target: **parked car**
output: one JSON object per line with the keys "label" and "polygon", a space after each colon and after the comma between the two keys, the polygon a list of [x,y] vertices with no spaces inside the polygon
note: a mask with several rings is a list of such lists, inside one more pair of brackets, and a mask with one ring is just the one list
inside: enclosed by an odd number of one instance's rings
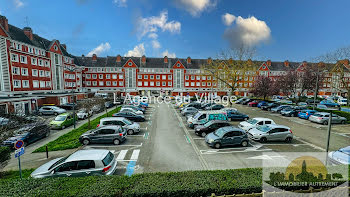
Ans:
{"label": "parked car", "polygon": [[193,107],[187,107],[183,110],[182,110],[181,114],[184,116],[191,115],[189,114],[194,114],[198,112],[198,109]]}
{"label": "parked car", "polygon": [[320,100],[317,99],[313,100],[315,99],[307,99],[305,102],[309,105],[313,105],[315,101],[315,105],[316,104],[320,103]]}
{"label": "parked car", "polygon": [[55,106],[44,106],[40,108],[39,111],[39,115],[56,115],[64,113],[66,113],[66,110]]}
{"label": "parked car", "polygon": [[222,106],[224,105],[219,104],[215,104],[210,106],[209,106],[204,109],[207,110],[220,110],[226,107]]}
{"label": "parked car", "polygon": [[191,102],[193,103],[189,103],[186,107],[192,107],[197,109],[201,109],[201,103],[197,102]]}
{"label": "parked car", "polygon": [[299,112],[301,112],[301,111],[306,109],[305,107],[295,106],[294,107],[286,108],[282,110],[281,111],[281,115],[291,117],[297,117]]}
{"label": "parked car", "polygon": [[106,108],[110,108],[116,105],[111,101],[107,101],[106,103],[105,101],[105,106]]}
{"label": "parked car", "polygon": [[265,101],[260,101],[257,105],[258,108],[261,108],[263,106],[267,106],[269,103]]}
{"label": "parked car", "polygon": [[252,99],[246,98],[245,100],[241,102],[242,105],[246,105],[254,99]]}
{"label": "parked car", "polygon": [[262,118],[256,117],[258,118],[253,118],[246,121],[241,122],[238,126],[240,128],[246,131],[247,131],[252,128],[263,125],[267,125],[274,124],[276,123],[271,119],[267,118]]}
{"label": "parked car", "polygon": [[95,129],[86,132],[82,134],[79,138],[79,142],[85,145],[87,145],[91,143],[103,143],[101,144],[109,143],[113,143],[114,145],[118,145],[126,140],[127,132],[126,134],[126,129],[120,126],[112,125],[108,125],[106,126],[98,127]]}
{"label": "parked car", "polygon": [[14,132],[14,136],[9,138],[2,142],[2,146],[6,146],[12,148],[14,148],[14,143],[18,141],[18,140],[22,140],[25,144],[25,146],[43,138],[48,137],[50,133],[50,128],[48,125],[40,123],[33,123],[28,125],[27,125],[15,131]]}
{"label": "parked car", "polygon": [[78,119],[87,119],[88,117],[93,115],[93,111],[92,109],[88,111],[87,110],[86,108],[83,108],[79,110],[77,114]]}
{"label": "parked car", "polygon": [[63,109],[70,110],[72,110],[74,107],[76,109],[77,108],[77,104],[75,103],[67,103],[57,106]]}
{"label": "parked car", "polygon": [[331,164],[336,165],[350,165],[350,146],[346,146],[348,147],[340,148],[340,149],[336,151],[332,151],[328,153],[328,155],[327,159]]}
{"label": "parked car", "polygon": [[345,98],[339,98],[337,101],[338,104],[341,105],[347,105],[347,99]]}
{"label": "parked car", "polygon": [[241,98],[239,99],[236,101],[235,100],[235,104],[240,104],[246,99],[248,98]]}
{"label": "parked car", "polygon": [[247,130],[248,136],[249,138],[253,140],[262,142],[263,143],[269,141],[280,141],[291,142],[293,138],[293,134],[290,128],[282,125],[276,125],[269,124],[271,125],[264,125],[253,128],[248,131]]}
{"label": "parked car", "polygon": [[140,111],[144,113],[145,113],[146,109],[142,107],[133,105],[123,105],[122,108],[131,108],[135,110],[136,111]]}
{"label": "parked car", "polygon": [[[309,119],[312,123],[313,122],[326,125],[328,124],[329,118],[330,113],[324,112],[319,112],[310,116]],[[346,118],[339,116],[335,114],[332,114],[332,124],[337,123],[345,124],[347,120]]]}
{"label": "parked car", "polygon": [[249,116],[240,112],[236,110],[228,110],[230,111],[226,111],[228,119],[232,120],[230,121],[239,120],[248,120],[249,118]]}
{"label": "parked car", "polygon": [[272,107],[270,111],[274,113],[281,113],[279,112],[286,108],[290,108],[292,106],[288,105],[280,105],[280,106],[273,108]]}
{"label": "parked car", "polygon": [[289,104],[290,105],[294,103],[290,100],[287,100],[283,99],[285,100],[280,100],[279,103],[284,104]]}
{"label": "parked car", "polygon": [[324,105],[328,107],[336,108],[340,108],[340,105],[332,100],[324,100],[319,103],[322,105]]}
{"label": "parked car", "polygon": [[95,113],[99,113],[103,111],[104,109],[105,108],[101,105],[97,104],[98,105],[94,105],[92,108],[93,112]]}
{"label": "parked car", "polygon": [[258,100],[256,100],[249,102],[247,105],[250,107],[257,107],[257,106],[259,102]]}
{"label": "parked car", "polygon": [[125,108],[121,108],[120,112],[130,112],[134,113],[138,115],[143,115],[143,112],[141,111],[136,110],[132,108],[127,107]]}
{"label": "parked car", "polygon": [[188,119],[187,122],[189,128],[193,128],[198,125],[202,125],[211,120],[219,120],[228,121],[226,114],[222,111],[221,111],[215,110],[217,111],[201,111],[199,112],[194,116]]}
{"label": "parked car", "polygon": [[205,138],[205,142],[211,147],[217,148],[218,149],[224,146],[235,145],[240,145],[244,147],[248,146],[249,140],[247,135],[246,132],[241,129],[231,126],[227,126],[229,127],[223,127],[218,129],[214,132],[208,134]]}
{"label": "parked car", "polygon": [[76,177],[85,176],[108,175],[113,175],[117,168],[117,162],[114,155],[110,151],[101,149],[91,149],[89,150],[79,150],[66,157],[57,158],[48,162],[41,166],[31,173],[31,177],[34,178],[60,177]]}
{"label": "parked car", "polygon": [[9,119],[7,118],[0,117],[0,126],[7,126],[9,122]]}
{"label": "parked car", "polygon": [[111,116],[116,117],[123,117],[128,119],[132,121],[138,122],[142,122],[145,121],[145,117],[142,115],[138,115],[134,113],[130,112],[118,112],[120,113],[116,113]]}
{"label": "parked car", "polygon": [[317,112],[316,110],[302,110],[302,111],[298,113],[298,117],[304,119],[308,120],[310,116],[314,114],[314,113],[318,113]]}
{"label": "parked car", "polygon": [[307,107],[309,105],[305,102],[301,102],[297,103],[297,106]]}
{"label": "parked car", "polygon": [[204,109],[211,106],[215,104],[214,102],[209,102],[211,103],[202,103],[201,105],[201,109]]}
{"label": "parked car", "polygon": [[203,125],[199,125],[195,127],[195,134],[200,136],[204,137],[208,134],[215,131],[216,130],[222,127],[231,126],[229,122],[225,121],[217,120],[213,120],[209,121]]}
{"label": "parked car", "polygon": [[[50,125],[51,129],[65,129],[65,128],[74,124],[74,117],[72,113],[63,113],[65,114],[61,114],[57,116],[56,117],[56,118],[50,122]],[[75,121],[79,120],[78,119],[76,116]]]}
{"label": "parked car", "polygon": [[277,103],[269,103],[266,105],[262,105],[261,108],[262,110],[266,110],[269,111],[273,108],[277,107],[280,105]]}
{"label": "parked car", "polygon": [[132,135],[140,132],[140,126],[138,123],[134,122],[131,121],[126,118],[122,117],[105,117],[107,118],[102,118],[97,126],[98,127],[109,125],[113,125],[120,126],[126,129],[128,135]]}

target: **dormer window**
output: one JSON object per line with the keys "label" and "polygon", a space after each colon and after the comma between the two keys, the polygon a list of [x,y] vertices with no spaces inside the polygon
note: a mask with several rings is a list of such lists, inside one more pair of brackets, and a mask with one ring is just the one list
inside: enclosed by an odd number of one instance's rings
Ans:
{"label": "dormer window", "polygon": [[21,50],[21,44],[17,44],[16,47],[17,50]]}
{"label": "dormer window", "polygon": [[131,66],[132,66],[132,62],[129,62],[128,65]]}
{"label": "dormer window", "polygon": [[57,52],[58,48],[55,44],[54,49],[55,50],[56,50]]}
{"label": "dormer window", "polygon": [[177,67],[180,67],[181,66],[180,63],[177,63]]}

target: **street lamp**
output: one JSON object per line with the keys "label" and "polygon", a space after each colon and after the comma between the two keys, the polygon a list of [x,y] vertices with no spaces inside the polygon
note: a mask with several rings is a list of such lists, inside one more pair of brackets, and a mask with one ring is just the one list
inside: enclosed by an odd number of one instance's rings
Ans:
{"label": "street lamp", "polygon": [[332,119],[332,112],[338,110],[337,108],[330,108],[326,110],[330,111],[328,123],[328,132],[327,139],[326,154],[326,166],[328,162],[329,142],[330,144],[331,125]]}

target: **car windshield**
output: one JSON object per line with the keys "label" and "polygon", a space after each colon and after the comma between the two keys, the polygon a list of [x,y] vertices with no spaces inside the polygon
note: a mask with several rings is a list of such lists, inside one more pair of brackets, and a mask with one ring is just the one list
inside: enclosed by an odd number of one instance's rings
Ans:
{"label": "car windshield", "polygon": [[264,132],[264,133],[268,132],[271,128],[267,125],[261,125],[263,126],[259,126],[256,128],[260,131]]}
{"label": "car windshield", "polygon": [[219,137],[224,135],[225,134],[225,130],[222,128],[221,128],[217,130],[213,133],[217,136],[219,136]]}
{"label": "car windshield", "polygon": [[346,147],[346,148],[339,149],[339,151],[345,153],[345,154],[350,155],[350,147]]}
{"label": "car windshield", "polygon": [[126,118],[123,122],[128,125],[131,125],[133,123],[129,120],[127,119]]}
{"label": "car windshield", "polygon": [[66,116],[62,116],[60,115],[58,116],[53,120],[58,121],[64,121],[66,118]]}
{"label": "car windshield", "polygon": [[259,121],[255,119],[249,119],[251,120],[247,120],[247,122],[253,125],[257,123]]}
{"label": "car windshield", "polygon": [[104,165],[105,166],[109,165],[114,158],[114,156],[110,151],[102,161]]}
{"label": "car windshield", "polygon": [[201,114],[202,113],[197,113],[194,117],[194,119],[197,119]]}

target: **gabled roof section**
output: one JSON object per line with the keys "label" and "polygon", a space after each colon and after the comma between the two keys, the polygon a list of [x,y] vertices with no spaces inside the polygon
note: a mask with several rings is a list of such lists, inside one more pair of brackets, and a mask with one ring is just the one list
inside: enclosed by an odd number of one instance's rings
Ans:
{"label": "gabled roof section", "polygon": [[269,71],[270,70],[266,63],[263,63],[258,69],[258,71]]}
{"label": "gabled roof section", "polygon": [[[59,53],[59,54],[63,55],[63,53],[61,49],[61,47],[58,41],[57,40],[53,40],[50,45],[48,49],[50,51],[55,53]],[[57,47],[56,49],[54,48]]]}
{"label": "gabled roof section", "polygon": [[123,66],[125,68],[137,68],[138,67],[135,63],[130,57]]}
{"label": "gabled roof section", "polygon": [[183,63],[179,60],[177,60],[174,64],[172,68],[175,69],[185,69],[185,67]]}
{"label": "gabled roof section", "polygon": [[0,35],[6,37],[10,37],[8,33],[6,31],[2,26],[0,23]]}

